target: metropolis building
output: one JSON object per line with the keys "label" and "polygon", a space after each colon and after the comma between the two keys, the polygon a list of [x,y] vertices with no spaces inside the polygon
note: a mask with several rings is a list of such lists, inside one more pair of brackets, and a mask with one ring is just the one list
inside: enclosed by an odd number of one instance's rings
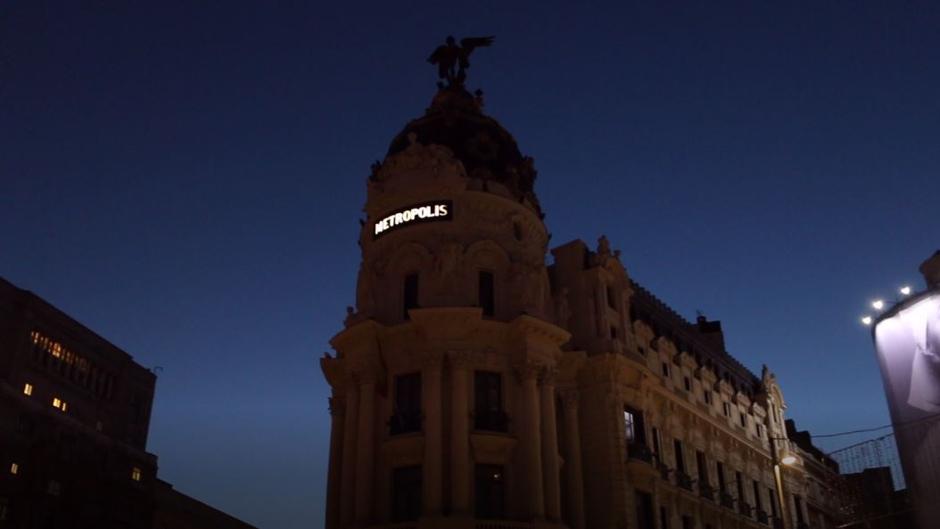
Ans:
{"label": "metropolis building", "polygon": [[578,239],[552,248],[534,185],[536,174],[532,158],[522,155],[512,135],[483,111],[481,99],[459,86],[439,89],[426,113],[406,124],[368,178],[355,308],[349,308],[343,328],[331,341],[336,355],[326,354],[320,365],[332,389],[326,528],[333,529],[377,527],[507,529],[542,528],[718,529],[779,527],[824,529],[838,525],[829,482],[839,470],[822,453],[788,440],[785,398],[775,377],[767,368],[757,377],[726,352],[720,323],[703,317],[689,322],[634,281],[604,236],[591,247]]}

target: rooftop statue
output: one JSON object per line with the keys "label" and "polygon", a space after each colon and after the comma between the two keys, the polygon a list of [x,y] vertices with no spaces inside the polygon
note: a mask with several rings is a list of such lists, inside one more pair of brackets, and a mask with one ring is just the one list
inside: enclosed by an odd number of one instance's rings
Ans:
{"label": "rooftop statue", "polygon": [[469,67],[469,56],[476,47],[489,47],[493,42],[494,36],[480,37],[472,37],[461,39],[459,47],[453,36],[448,36],[445,44],[437,47],[428,59],[429,63],[438,65],[439,88],[447,88],[462,87],[466,77],[466,71]]}

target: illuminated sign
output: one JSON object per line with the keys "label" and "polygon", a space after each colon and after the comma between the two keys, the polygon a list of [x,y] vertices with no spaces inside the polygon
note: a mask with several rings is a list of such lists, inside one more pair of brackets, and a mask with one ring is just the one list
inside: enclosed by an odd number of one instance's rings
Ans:
{"label": "illuminated sign", "polygon": [[453,214],[452,200],[440,200],[410,206],[383,216],[374,223],[374,240],[389,232],[408,225],[427,222],[448,221],[452,219]]}

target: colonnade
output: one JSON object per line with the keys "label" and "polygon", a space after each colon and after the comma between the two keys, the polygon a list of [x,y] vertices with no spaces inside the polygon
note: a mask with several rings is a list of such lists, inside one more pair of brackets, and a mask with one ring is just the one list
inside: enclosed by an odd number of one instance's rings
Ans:
{"label": "colonnade", "polygon": [[[425,356],[422,372],[423,450],[422,473],[422,517],[439,517],[444,515],[444,464],[443,451],[444,427],[450,427],[449,479],[450,501],[448,516],[473,517],[472,486],[474,479],[470,438],[472,353],[453,352],[446,355],[450,371],[450,422],[445,424],[443,418],[443,356]],[[554,370],[538,364],[527,364],[514,369],[520,385],[520,407],[514,421],[517,441],[512,453],[513,460],[518,462],[515,489],[523,493],[510,495],[523,503],[510,510],[526,519],[562,524],[562,489],[556,415],[556,394]],[[376,523],[376,482],[384,478],[376,476],[376,375],[368,371],[358,371],[347,377],[345,397],[332,406],[334,432],[342,430],[342,436],[334,434],[331,439],[330,467],[332,479],[338,480],[339,498],[328,498],[328,502],[338,503],[338,515],[328,515],[328,529],[371,526]],[[567,523],[573,529],[584,529],[583,482],[580,446],[577,391],[562,391],[563,456],[566,467],[565,497]],[[328,505],[328,511],[335,512],[335,505]]]}

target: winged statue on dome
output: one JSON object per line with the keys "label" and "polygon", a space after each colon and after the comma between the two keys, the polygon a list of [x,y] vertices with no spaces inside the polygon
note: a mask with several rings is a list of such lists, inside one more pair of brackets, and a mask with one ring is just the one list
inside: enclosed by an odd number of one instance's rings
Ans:
{"label": "winged statue on dome", "polygon": [[[441,88],[447,88],[462,87],[466,78],[466,70],[470,67],[469,57],[473,50],[479,47],[489,47],[494,41],[494,36],[462,38],[458,47],[454,36],[447,36],[445,44],[438,46],[430,56],[428,62],[438,66],[438,75],[440,80],[437,85]],[[447,82],[446,86],[443,81]]]}

